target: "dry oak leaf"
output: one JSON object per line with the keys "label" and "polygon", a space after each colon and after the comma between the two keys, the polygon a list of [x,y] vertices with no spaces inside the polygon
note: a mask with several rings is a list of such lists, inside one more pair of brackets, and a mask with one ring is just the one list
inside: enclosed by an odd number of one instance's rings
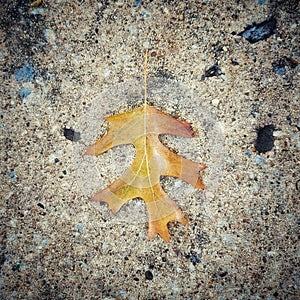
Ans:
{"label": "dry oak leaf", "polygon": [[167,225],[170,221],[176,221],[186,224],[187,222],[182,213],[181,209],[169,198],[160,185],[160,176],[170,176],[177,177],[193,185],[194,187],[204,189],[204,185],[202,181],[199,177],[199,172],[205,169],[205,165],[184,158],[172,152],[159,141],[159,134],[166,134],[175,135],[183,137],[193,137],[196,133],[191,128],[191,124],[174,118],[151,106],[145,104],[133,110],[105,118],[109,124],[109,129],[107,133],[94,144],[87,148],[85,155],[99,155],[116,146],[123,144],[133,144],[135,148],[136,152],[135,158],[131,165],[120,178],[116,180],[106,188],[96,193],[90,200],[93,201],[106,202],[113,214],[117,213],[124,203],[134,198],[142,198],[146,204],[149,220],[149,225],[148,240],[159,234],[165,242],[169,242],[170,237]]}

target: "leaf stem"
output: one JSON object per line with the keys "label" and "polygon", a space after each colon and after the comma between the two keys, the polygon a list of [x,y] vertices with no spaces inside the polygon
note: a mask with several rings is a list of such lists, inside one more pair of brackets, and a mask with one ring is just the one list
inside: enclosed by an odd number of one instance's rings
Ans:
{"label": "leaf stem", "polygon": [[148,58],[148,49],[146,49],[144,65],[144,106],[146,109],[147,101],[147,74]]}

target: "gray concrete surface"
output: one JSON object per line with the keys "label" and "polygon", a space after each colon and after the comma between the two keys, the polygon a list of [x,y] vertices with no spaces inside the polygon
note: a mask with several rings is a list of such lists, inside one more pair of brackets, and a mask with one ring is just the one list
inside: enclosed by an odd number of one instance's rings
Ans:
{"label": "gray concrete surface", "polygon": [[[1,263],[0,299],[221,299],[299,299],[299,128],[299,64],[300,60],[299,39],[299,1],[216,1],[45,1],[38,7],[30,7],[30,1],[11,1],[1,2],[1,39],[0,60],[2,73],[1,82],[1,117],[0,121],[1,141]],[[143,76],[143,62],[146,47],[150,49],[148,76],[168,79],[182,83],[194,91],[222,124],[225,146],[219,154],[225,157],[221,186],[208,196],[191,191],[191,196],[181,206],[190,225],[170,224],[171,242],[167,244],[157,237],[147,242],[147,224],[115,221],[103,215],[89,203],[88,196],[78,185],[78,165],[74,160],[74,148],[77,142],[66,139],[63,128],[75,128],[103,92],[121,82],[127,82]],[[257,130],[267,125],[274,125],[274,148],[261,154],[255,149]],[[138,104],[127,99],[124,104],[110,103],[115,113]],[[163,107],[181,118],[188,119],[187,111],[172,111],[166,102]],[[271,19],[270,28],[258,25]],[[173,186],[174,181],[166,179],[166,188]],[[253,34],[260,40],[254,42],[248,35]],[[111,179],[103,169],[107,181]],[[188,156],[190,151],[183,149]]]}

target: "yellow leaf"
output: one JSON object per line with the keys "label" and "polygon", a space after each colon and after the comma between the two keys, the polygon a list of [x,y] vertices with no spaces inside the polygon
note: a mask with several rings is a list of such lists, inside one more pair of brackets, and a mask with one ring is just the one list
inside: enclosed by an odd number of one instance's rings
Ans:
{"label": "yellow leaf", "polygon": [[160,185],[160,176],[170,176],[177,177],[193,185],[194,187],[204,189],[205,187],[202,181],[199,177],[199,172],[205,169],[205,165],[184,158],[172,152],[159,141],[159,134],[168,134],[191,138],[197,134],[191,128],[191,124],[183,121],[178,120],[145,103],[145,104],[131,111],[113,116],[105,117],[109,124],[109,132],[105,135],[94,144],[88,147],[85,153],[87,155],[99,155],[116,146],[123,144],[133,144],[136,150],[136,156],[130,167],[127,169],[123,175],[106,188],[98,192],[92,197],[91,201],[106,202],[113,214],[117,213],[124,204],[131,199],[136,198],[141,198],[145,201],[149,218],[149,227],[148,240],[158,234],[162,237],[164,241],[169,242],[170,237],[167,224],[172,221],[176,221],[186,224],[187,222],[182,213],[181,209],[169,198]]}

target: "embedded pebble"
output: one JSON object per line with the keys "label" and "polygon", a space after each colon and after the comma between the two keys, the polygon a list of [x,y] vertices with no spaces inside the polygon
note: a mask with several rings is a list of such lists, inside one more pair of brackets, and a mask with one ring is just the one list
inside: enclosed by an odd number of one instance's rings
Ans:
{"label": "embedded pebble", "polygon": [[287,72],[285,64],[283,60],[279,60],[278,62],[272,63],[273,69],[274,72],[279,75],[283,75]]}
{"label": "embedded pebble", "polygon": [[30,65],[26,65],[18,69],[15,73],[15,79],[18,81],[23,82],[27,82],[32,81],[35,75],[35,69]]}
{"label": "embedded pebble", "polygon": [[20,89],[20,94],[19,94],[21,99],[23,99],[30,95],[32,92],[33,91],[23,88]]}
{"label": "embedded pebble", "polygon": [[249,26],[243,31],[238,35],[241,35],[247,40],[251,43],[255,43],[259,41],[263,40],[271,36],[276,28],[276,23],[277,23],[275,18],[271,18],[271,19],[258,24],[254,24],[250,26]]}
{"label": "embedded pebble", "polygon": [[74,142],[78,142],[80,139],[80,133],[75,131],[71,128],[64,128],[63,131],[63,133],[66,139],[67,139]]}
{"label": "embedded pebble", "polygon": [[255,142],[255,146],[256,150],[260,153],[265,153],[271,150],[274,146],[274,138],[273,133],[275,129],[274,125],[267,125],[263,127],[262,127],[257,130],[257,138]]}
{"label": "embedded pebble", "polygon": [[153,275],[151,271],[149,270],[148,269],[145,273],[145,276],[147,280],[152,280],[153,279]]}
{"label": "embedded pebble", "polygon": [[254,157],[252,161],[257,164],[261,164],[266,162],[264,161],[266,161],[264,157],[260,156],[255,156],[257,157]]}
{"label": "embedded pebble", "polygon": [[215,97],[212,101],[212,105],[216,107],[219,105],[220,101],[220,99],[216,98]]}

